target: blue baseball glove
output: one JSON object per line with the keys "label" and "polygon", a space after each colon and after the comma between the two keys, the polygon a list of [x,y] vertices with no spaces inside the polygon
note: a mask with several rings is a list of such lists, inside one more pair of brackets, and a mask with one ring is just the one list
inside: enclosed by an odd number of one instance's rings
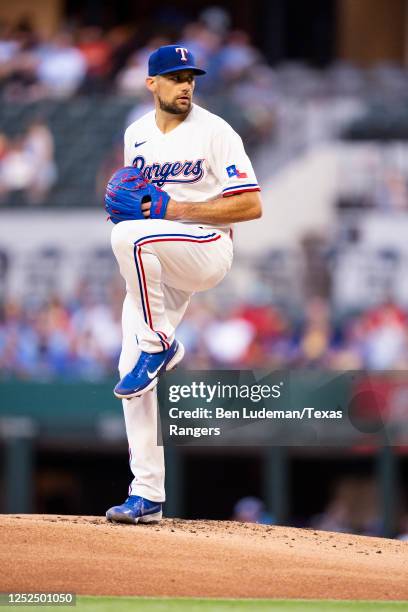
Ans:
{"label": "blue baseball glove", "polygon": [[113,174],[107,185],[105,196],[105,208],[111,221],[115,224],[125,220],[138,220],[145,219],[141,207],[143,203],[151,201],[150,218],[164,218],[170,196],[165,192],[146,180],[143,176],[142,172],[132,166],[128,166],[120,169]]}

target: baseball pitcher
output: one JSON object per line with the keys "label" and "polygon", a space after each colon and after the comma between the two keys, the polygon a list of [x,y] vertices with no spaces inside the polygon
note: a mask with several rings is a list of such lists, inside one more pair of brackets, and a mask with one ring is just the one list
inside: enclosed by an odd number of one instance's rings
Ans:
{"label": "baseball pitcher", "polygon": [[127,291],[123,307],[123,342],[119,365],[121,379],[114,389],[115,396],[122,399],[133,478],[125,503],[107,510],[107,520],[126,523],[151,522],[160,520],[165,499],[163,447],[157,445],[157,394],[155,388],[161,375],[172,369],[184,358],[184,347],[174,337],[193,294],[216,286],[230,269],[233,257],[232,224],[261,217],[260,191],[255,174],[240,137],[224,120],[192,102],[196,76],[206,73],[197,67],[190,51],[178,45],[162,46],[150,55],[146,85],[154,98],[155,108],[129,126],[125,133],[124,167],[115,173],[108,183],[104,205],[114,225],[112,232],[112,248],[125,282]]}

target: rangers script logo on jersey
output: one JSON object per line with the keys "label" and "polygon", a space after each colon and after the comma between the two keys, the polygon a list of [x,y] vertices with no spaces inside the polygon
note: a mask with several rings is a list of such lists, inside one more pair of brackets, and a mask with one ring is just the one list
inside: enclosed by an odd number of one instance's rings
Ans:
{"label": "rangers script logo on jersey", "polygon": [[195,183],[201,180],[204,174],[203,164],[205,160],[204,159],[170,162],[147,164],[144,156],[136,156],[131,164],[142,171],[145,178],[161,187],[166,183]]}

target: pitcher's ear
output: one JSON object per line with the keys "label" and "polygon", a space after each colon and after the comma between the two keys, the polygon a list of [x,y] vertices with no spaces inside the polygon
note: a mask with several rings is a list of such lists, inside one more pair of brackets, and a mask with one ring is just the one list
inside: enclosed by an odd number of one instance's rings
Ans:
{"label": "pitcher's ear", "polygon": [[153,93],[155,92],[156,84],[156,77],[147,76],[145,82],[147,89]]}

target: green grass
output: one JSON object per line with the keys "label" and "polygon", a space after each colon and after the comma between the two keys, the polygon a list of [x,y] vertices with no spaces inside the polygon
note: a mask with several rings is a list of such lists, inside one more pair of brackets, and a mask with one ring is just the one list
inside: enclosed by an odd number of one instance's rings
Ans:
{"label": "green grass", "polygon": [[347,602],[343,601],[293,600],[259,600],[249,599],[245,600],[231,599],[202,599],[180,598],[171,599],[149,598],[119,598],[109,597],[103,598],[81,597],[76,608],[88,612],[141,612],[281,612],[349,612],[365,612],[369,611],[380,612],[408,612],[408,602],[365,602],[353,601]]}
{"label": "green grass", "polygon": [[[30,609],[43,609],[49,612],[59,612],[71,610],[77,612],[190,612],[333,612],[397,612],[408,611],[408,601],[394,602],[362,601],[316,600],[284,600],[234,599],[162,598],[127,597],[102,597],[78,596],[76,607],[68,606],[40,606],[30,607]],[[29,606],[1,606],[0,610],[15,610],[21,608],[28,610]]]}

